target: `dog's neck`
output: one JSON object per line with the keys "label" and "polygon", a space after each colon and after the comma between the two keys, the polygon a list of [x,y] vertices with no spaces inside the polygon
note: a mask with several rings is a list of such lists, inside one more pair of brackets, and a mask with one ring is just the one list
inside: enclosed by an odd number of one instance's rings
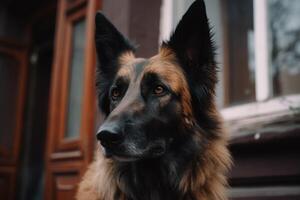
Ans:
{"label": "dog's neck", "polygon": [[199,134],[195,131],[192,137],[182,138],[174,142],[166,154],[161,157],[155,159],[143,160],[132,162],[120,162],[104,158],[100,156],[91,171],[93,174],[93,170],[98,171],[98,176],[94,176],[95,183],[91,182],[91,187],[94,187],[99,199],[120,200],[207,200],[226,200],[225,192],[226,184],[225,174],[230,164],[230,156],[226,146],[226,139],[222,136],[214,137],[207,141]]}
{"label": "dog's neck", "polygon": [[156,163],[152,161],[143,161],[139,162],[131,163],[126,165],[120,166],[119,177],[119,181],[118,186],[121,193],[124,193],[127,199],[138,200],[143,199],[147,200],[151,200],[174,199],[175,194],[177,194],[176,188],[176,184],[170,181],[171,178],[166,166],[160,166]]}
{"label": "dog's neck", "polygon": [[[166,200],[183,199],[185,198],[178,195],[183,194],[180,190],[180,186],[183,175],[187,167],[193,166],[198,161],[200,145],[195,143],[195,140],[184,138],[173,144],[175,148],[170,147],[171,150],[161,157],[153,159],[136,161],[137,162],[116,162],[116,166],[118,167],[116,177],[118,181],[118,191],[117,195],[125,195],[126,199],[139,200],[141,199],[146,200]],[[188,144],[189,148],[185,148]],[[190,151],[186,151],[186,149],[190,149]]]}

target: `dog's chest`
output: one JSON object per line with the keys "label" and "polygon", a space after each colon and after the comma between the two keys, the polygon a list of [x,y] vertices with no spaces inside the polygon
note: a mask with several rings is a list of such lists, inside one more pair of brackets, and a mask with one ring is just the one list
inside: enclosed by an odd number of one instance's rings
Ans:
{"label": "dog's chest", "polygon": [[176,183],[171,183],[168,172],[163,169],[152,166],[130,166],[124,171],[120,178],[121,184],[121,190],[126,196],[128,200],[174,200],[178,199],[179,194],[177,191]]}

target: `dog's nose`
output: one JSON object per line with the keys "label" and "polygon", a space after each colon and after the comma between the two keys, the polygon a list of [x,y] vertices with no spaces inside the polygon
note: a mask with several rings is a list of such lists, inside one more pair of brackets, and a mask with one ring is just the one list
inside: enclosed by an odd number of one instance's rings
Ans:
{"label": "dog's nose", "polygon": [[115,146],[119,144],[123,141],[123,135],[120,133],[109,130],[101,130],[101,131],[97,133],[97,139],[100,141],[102,146],[107,147],[111,147]]}

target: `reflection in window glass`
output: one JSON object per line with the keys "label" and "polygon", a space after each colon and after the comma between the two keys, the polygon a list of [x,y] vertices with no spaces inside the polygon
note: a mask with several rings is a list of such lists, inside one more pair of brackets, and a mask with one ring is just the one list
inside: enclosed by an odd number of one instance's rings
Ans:
{"label": "reflection in window glass", "polygon": [[228,87],[228,100],[227,100],[230,105],[243,103],[253,101],[255,100],[255,69],[254,62],[255,64],[254,51],[254,43],[253,12],[253,0],[227,0],[224,9],[227,19],[225,25],[226,25],[227,35],[226,33],[228,43],[225,50],[228,55],[229,64],[228,69]]}
{"label": "reflection in window glass", "polygon": [[300,19],[300,0],[269,0],[268,3],[269,23],[270,39],[271,45],[270,60],[272,68],[273,85],[273,89],[274,95],[283,95],[299,93],[300,91]]}
{"label": "reflection in window glass", "polygon": [[16,101],[18,98],[18,84],[19,70],[17,66],[17,62],[11,58],[0,54],[0,112],[0,146],[2,146],[9,150],[12,148],[13,137],[15,129],[16,117]]}
{"label": "reflection in window glass", "polygon": [[68,111],[67,118],[67,126],[66,133],[65,137],[70,138],[78,137],[80,133],[82,102],[84,70],[84,64],[85,30],[85,24],[86,26],[84,19],[76,22],[73,26],[73,36],[71,56],[69,87]]}

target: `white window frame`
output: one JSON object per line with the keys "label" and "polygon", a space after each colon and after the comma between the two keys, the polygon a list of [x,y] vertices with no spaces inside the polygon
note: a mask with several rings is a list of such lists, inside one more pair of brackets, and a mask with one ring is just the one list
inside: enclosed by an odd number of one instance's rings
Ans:
{"label": "white window frame", "polygon": [[173,21],[173,0],[162,0],[161,12],[160,23],[159,42],[159,46],[163,41],[168,40],[172,31]]}
{"label": "white window frame", "polygon": [[[300,94],[282,96],[273,98],[271,70],[269,59],[270,59],[269,52],[270,54],[269,47],[270,47],[268,31],[268,15],[267,0],[253,0],[254,10],[254,17],[255,63],[255,81],[256,101],[254,102],[228,107],[221,109],[221,113],[226,122],[230,123],[247,119],[253,119],[256,125],[259,121],[264,122],[269,115],[272,119],[281,118],[288,116],[298,114],[300,113]],[[172,30],[174,19],[174,0],[162,0],[160,31],[160,42],[168,38]],[[176,0],[181,1],[183,0]]]}

